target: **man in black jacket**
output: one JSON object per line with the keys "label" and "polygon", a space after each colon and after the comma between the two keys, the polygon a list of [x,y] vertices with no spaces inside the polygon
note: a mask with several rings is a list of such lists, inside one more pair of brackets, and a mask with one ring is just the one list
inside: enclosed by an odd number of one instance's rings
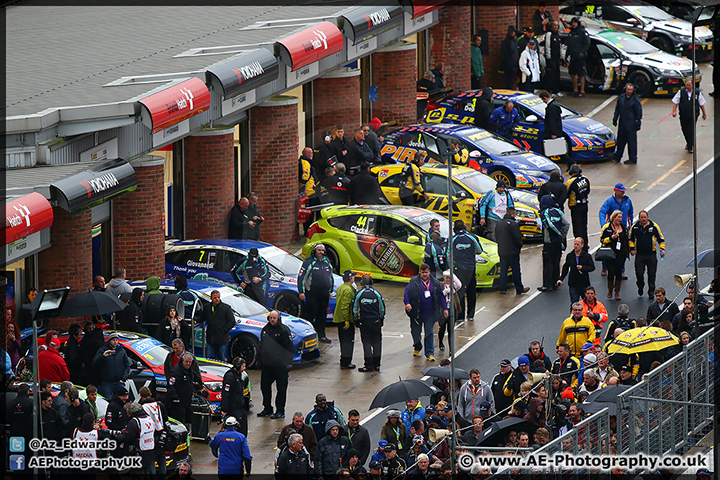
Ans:
{"label": "man in black jacket", "polygon": [[186,352],[183,356],[181,362],[172,369],[170,377],[168,379],[167,405],[168,413],[171,417],[189,426],[191,422],[192,412],[191,402],[194,393],[203,389],[202,378],[196,375],[192,368],[194,357],[192,354]]}
{"label": "man in black jacket", "polygon": [[311,254],[305,259],[298,273],[297,282],[300,301],[305,302],[306,319],[312,323],[318,335],[319,342],[326,343],[332,343],[325,335],[326,328],[328,304],[333,292],[334,286],[333,268],[326,256],[325,246],[318,242],[312,250]]}
{"label": "man in black jacket", "polygon": [[574,237],[581,237],[587,247],[588,244],[588,235],[587,230],[588,218],[587,214],[590,189],[590,183],[588,179],[582,175],[582,170],[578,164],[572,164],[569,170],[571,176],[566,182],[566,186],[568,194],[568,206],[570,210]]}
{"label": "man in black jacket", "polygon": [[68,330],[70,336],[61,349],[70,375],[70,379],[74,384],[83,385],[87,385],[84,376],[84,365],[82,351],[80,345],[81,344],[80,327],[78,324],[71,324]]}
{"label": "man in black jacket", "polygon": [[364,465],[368,457],[369,457],[371,448],[370,437],[368,430],[360,424],[360,415],[358,411],[353,409],[348,412],[347,425],[347,431],[343,433],[348,435],[353,448],[358,452],[359,462],[360,465]]}
{"label": "man in black jacket", "polygon": [[559,24],[557,20],[550,21],[550,27],[546,33],[544,33],[539,42],[544,45],[544,54],[546,62],[545,73],[545,88],[552,94],[561,98],[563,95],[560,91],[560,67],[562,62],[561,43],[559,32]]}
{"label": "man in black jacket", "polygon": [[623,163],[628,164],[637,164],[637,131],[641,129],[642,111],[642,106],[637,96],[634,91],[634,85],[628,82],[625,87],[625,94],[618,97],[613,117],[613,126],[618,126],[615,161],[620,162],[622,158],[626,144],[627,144],[629,158]]}
{"label": "man in black jacket", "polygon": [[360,172],[352,177],[349,187],[349,199],[351,205],[377,205],[381,204],[384,197],[379,185],[377,178],[369,171],[370,163],[363,163],[360,167]]}
{"label": "man in black jacket", "polygon": [[249,201],[246,197],[239,198],[230,212],[228,236],[229,239],[241,239],[248,238],[251,229],[255,227],[255,223],[251,219],[248,211]]}
{"label": "man in black jacket", "polygon": [[375,156],[371,148],[367,142],[363,130],[360,128],[355,131],[353,140],[350,142],[348,156],[348,162],[347,167],[350,171],[355,173],[359,171],[360,167],[363,162],[373,163],[375,159]]}
{"label": "man in black jacket", "polygon": [[506,409],[513,403],[512,397],[504,395],[504,386],[506,382],[512,374],[513,370],[510,360],[504,358],[499,365],[500,371],[493,378],[490,384],[495,406],[495,411],[501,414],[498,418],[502,418],[505,414]]}
{"label": "man in black jacket", "polygon": [[[571,27],[567,42],[566,61],[569,56],[569,65],[568,70],[571,76],[573,88],[573,96],[585,97],[586,58],[590,45],[590,39],[588,33],[582,25],[579,17],[573,17],[571,21]],[[580,79],[580,90],[578,93],[578,76]]]}
{"label": "man in black jacket", "polygon": [[222,302],[219,290],[213,290],[211,293],[211,303],[206,305],[203,310],[200,323],[205,323],[207,350],[206,348],[207,357],[216,359],[222,361],[226,361],[228,350],[228,345],[230,338],[229,332],[235,325],[235,319],[230,306]]}
{"label": "man in black jacket", "polygon": [[481,96],[476,99],[474,115],[474,126],[487,130],[489,129],[489,119],[493,109],[492,104],[493,90],[489,87],[485,87],[482,92]]}
{"label": "man in black jacket", "polygon": [[381,158],[380,153],[381,149],[380,140],[377,133],[378,129],[381,127],[382,123],[380,119],[375,117],[367,124],[365,124],[361,127],[366,138],[368,144],[373,152],[374,156],[373,163],[381,163]]}
{"label": "man in black jacket", "polygon": [[246,213],[254,224],[249,230],[245,238],[252,240],[260,240],[260,225],[264,220],[264,218],[259,211],[258,204],[258,196],[255,192],[251,192],[248,196],[249,205],[246,211]]}
{"label": "man in black jacket", "polygon": [[584,240],[580,237],[575,237],[573,245],[573,250],[566,255],[566,259],[561,271],[560,279],[555,283],[558,287],[562,285],[565,278],[569,273],[568,284],[571,304],[582,300],[586,287],[591,285],[589,275],[595,268],[594,262],[591,255],[586,251]]}
{"label": "man in black jacket", "polygon": [[17,436],[24,437],[26,443],[32,438],[33,410],[33,400],[29,393],[29,386],[21,383],[18,389],[16,398],[11,401],[7,401],[6,412],[6,421],[9,425],[10,436]]}
{"label": "man in black jacket", "polygon": [[336,158],[337,162],[341,162],[347,164],[347,156],[349,151],[348,147],[348,143],[344,136],[344,127],[341,125],[337,125],[335,128],[334,138],[331,142],[331,149],[332,153]]}
{"label": "man in black jacket", "polygon": [[85,401],[79,398],[79,393],[76,387],[71,387],[65,394],[69,405],[67,414],[68,418],[67,433],[71,434],[75,429],[80,428],[83,424],[83,416],[88,413],[92,413],[89,404]]}
{"label": "man in black jacket", "polygon": [[336,205],[348,205],[349,191],[351,180],[346,175],[346,169],[344,163],[338,163],[335,167],[333,174],[325,178],[324,185],[329,194],[329,201]]}
{"label": "man in black jacket", "polygon": [[355,325],[360,329],[364,355],[364,367],[358,369],[359,372],[372,372],[380,370],[380,366],[382,343],[382,335],[381,331],[384,321],[386,309],[382,295],[372,287],[373,282],[370,274],[364,274],[361,279],[361,288],[356,294],[351,305],[351,312],[353,316]]}
{"label": "man in black jacket", "polygon": [[89,384],[99,385],[100,381],[100,372],[93,368],[92,363],[96,353],[105,343],[103,332],[101,329],[95,327],[95,324],[88,319],[84,324],[83,330],[84,334],[80,346],[83,364],[85,365],[85,381]]}
{"label": "man in black jacket", "polygon": [[248,430],[247,417],[247,413],[250,407],[250,399],[249,376],[245,373],[246,367],[246,361],[240,357],[233,358],[233,367],[226,372],[223,378],[222,392],[222,396],[220,409],[223,417],[232,416],[239,420],[238,431],[247,437]]}
{"label": "man in black jacket", "polygon": [[331,144],[332,138],[329,131],[323,131],[321,134],[321,142],[315,151],[312,160],[312,164],[318,177],[319,182],[323,182],[325,177],[325,169],[329,166],[335,166],[337,162],[336,159],[332,158],[334,154]]}
{"label": "man in black jacket", "polygon": [[[552,139],[565,138],[563,133],[561,109],[558,103],[555,101],[547,90],[542,90],[537,94],[546,105],[544,124],[544,140]],[[568,170],[574,162],[571,157],[571,152],[568,151],[560,157],[564,160]],[[557,199],[561,207],[562,203]]]}
{"label": "man in black jacket", "polygon": [[287,479],[310,478],[313,472],[310,459],[308,454],[304,448],[304,443],[302,435],[295,433],[289,436],[287,444],[288,448],[280,454],[277,461],[276,470],[276,479]]}
{"label": "man in black jacket", "polygon": [[522,235],[520,231],[519,225],[516,220],[516,211],[514,207],[508,207],[507,211],[503,219],[497,223],[495,232],[498,246],[498,254],[500,258],[500,278],[499,282],[501,295],[506,293],[508,268],[512,268],[512,278],[517,294],[522,294],[529,291],[529,287],[524,287],[521,280],[520,259],[520,254],[523,244]]}
{"label": "man in black jacket", "polygon": [[551,14],[546,10],[546,6],[544,2],[538,2],[538,9],[534,13],[532,18],[533,26],[533,31],[536,36],[540,36],[544,33],[550,30],[550,27],[553,20]]}
{"label": "man in black jacket", "polygon": [[155,469],[154,465],[155,459],[154,424],[152,418],[148,415],[140,404],[136,403],[130,403],[126,407],[129,419],[125,428],[121,430],[116,430],[104,431],[118,440],[117,441],[128,445],[132,445],[141,458],[141,468],[138,472],[142,478],[145,475],[155,475]]}
{"label": "man in black jacket", "polygon": [[655,302],[650,305],[647,310],[646,317],[648,325],[658,325],[665,320],[672,322],[673,317],[679,312],[679,308],[675,302],[667,299],[665,289],[662,287],[657,287],[654,291]]}
{"label": "man in black jacket", "polygon": [[501,45],[500,66],[500,70],[504,72],[505,80],[504,88],[513,90],[515,83],[519,66],[519,61],[520,51],[517,40],[517,28],[513,25],[509,25],[507,28],[507,34]]}
{"label": "man in black jacket", "polygon": [[42,392],[40,398],[42,411],[41,412],[41,421],[39,416],[38,418],[38,423],[42,423],[42,438],[50,439],[59,441],[66,436],[63,424],[58,413],[52,408],[53,398],[51,394],[46,392]]}
{"label": "man in black jacket", "polygon": [[[294,351],[290,330],[281,321],[279,312],[272,310],[267,315],[268,322],[263,328],[260,335],[260,342],[257,355],[257,365],[261,370],[261,389],[263,396],[263,410],[257,415],[261,417],[269,416],[274,419],[285,417],[285,410],[289,371],[292,367]],[[275,400],[275,411],[273,414],[272,401],[272,383],[276,383],[277,393]]]}
{"label": "man in black jacket", "polygon": [[560,210],[564,211],[564,204],[567,198],[567,188],[563,182],[563,178],[560,172],[555,170],[550,173],[550,179],[540,187],[537,196],[538,200],[547,194],[551,194],[555,200]]}

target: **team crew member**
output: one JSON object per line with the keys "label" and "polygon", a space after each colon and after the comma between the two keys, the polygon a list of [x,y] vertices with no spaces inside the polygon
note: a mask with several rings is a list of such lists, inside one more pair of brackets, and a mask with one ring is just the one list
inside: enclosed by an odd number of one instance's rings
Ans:
{"label": "team crew member", "polygon": [[504,105],[495,109],[492,113],[489,120],[489,125],[494,128],[495,132],[499,135],[506,136],[511,133],[513,127],[517,125],[519,121],[519,114],[517,108],[514,107],[514,101],[508,100]]}
{"label": "team crew member", "polygon": [[364,360],[364,368],[357,369],[361,372],[368,372],[379,371],[381,361],[382,339],[381,329],[384,323],[386,308],[381,294],[372,287],[373,282],[370,274],[364,274],[361,280],[361,288],[354,297],[351,308],[356,323],[360,329],[363,344]]}
{"label": "team crew member", "polygon": [[302,435],[295,433],[289,436],[287,443],[288,447],[278,458],[277,464],[275,469],[276,477],[280,479],[307,478],[311,477],[312,469],[311,462],[308,453],[304,448],[304,443]]}
{"label": "team crew member", "polygon": [[583,345],[588,341],[593,342],[596,336],[595,328],[590,319],[582,315],[583,307],[582,302],[576,302],[572,304],[572,314],[562,324],[557,344],[558,346],[564,343],[569,344],[571,354],[579,359],[582,356],[581,351]]}
{"label": "team crew member", "polygon": [[447,246],[439,231],[430,230],[425,248],[423,261],[430,266],[432,276],[440,281],[445,270],[448,269],[447,260]]}
{"label": "team crew member", "polygon": [[243,280],[240,285],[246,295],[261,304],[265,303],[268,281],[270,277],[270,271],[265,260],[259,253],[257,248],[254,247],[249,250],[245,259],[236,269],[234,273],[237,278],[242,276]]}
{"label": "team crew member", "polygon": [[589,285],[585,290],[584,297],[581,303],[583,306],[582,315],[590,319],[595,327],[596,337],[589,340],[599,348],[601,347],[601,333],[602,325],[608,321],[608,313],[606,308],[602,303],[597,300],[595,288]]}
{"label": "team crew member", "polygon": [[462,284],[462,287],[458,294],[460,300],[461,310],[456,317],[461,320],[467,318],[468,321],[473,321],[476,303],[476,255],[482,254],[483,250],[477,237],[473,234],[468,232],[462,220],[456,220],[453,227],[454,235],[452,239],[452,245],[454,256],[454,260],[456,268],[455,272]]}
{"label": "team crew member", "polygon": [[566,343],[560,343],[557,347],[558,358],[554,361],[552,369],[552,374],[560,376],[563,387],[564,388],[577,386],[577,376],[580,366],[579,360],[571,355],[570,345]]}
{"label": "team crew member", "polygon": [[623,163],[628,164],[637,164],[637,131],[641,129],[642,111],[642,106],[637,96],[634,92],[634,85],[628,82],[625,87],[625,95],[619,95],[613,117],[613,126],[618,126],[619,121],[616,144],[615,162],[620,162],[622,158],[626,143],[628,146],[628,152],[629,158]]}
{"label": "team crew member", "polygon": [[476,205],[476,210],[479,217],[479,224],[481,227],[485,226],[486,230],[485,237],[492,241],[496,241],[495,230],[496,224],[506,215],[508,207],[514,207],[514,202],[512,196],[506,191],[508,184],[501,179],[496,182],[496,189],[485,194]]}
{"label": "team crew member", "polygon": [[247,423],[247,413],[250,407],[250,392],[249,377],[246,371],[246,361],[241,357],[235,357],[233,360],[233,367],[228,370],[223,377],[222,394],[220,410],[223,416],[232,416],[239,420],[238,431],[246,436],[248,428]]}
{"label": "team crew member", "polygon": [[109,432],[111,436],[115,437],[118,441],[127,445],[133,445],[140,454],[142,465],[139,473],[141,476],[148,475],[154,477],[156,472],[155,465],[155,424],[153,420],[146,412],[141,405],[134,403],[127,403],[126,408],[129,418],[128,422],[124,430],[120,431],[113,430]]}
{"label": "team crew member", "polygon": [[[544,123],[544,140],[553,139],[565,139],[562,124],[562,110],[558,103],[554,100],[549,92],[545,90],[542,90],[537,94],[546,105],[546,109]],[[567,152],[561,156],[565,163],[568,171],[574,163],[569,152]],[[556,199],[560,206],[563,207],[564,199],[558,196]]]}
{"label": "team crew member", "polygon": [[[328,192],[330,202],[336,205],[348,205],[349,195],[349,191],[351,180],[346,175],[346,168],[343,163],[339,163],[334,168],[331,175],[327,176],[324,181],[323,184]],[[360,170],[360,165],[358,165],[358,170]]]}
{"label": "team crew member", "polygon": [[468,166],[469,158],[469,154],[467,148],[461,147],[460,142],[456,139],[452,139],[450,142],[450,147],[453,153],[452,152],[451,160],[453,165],[464,166]]}
{"label": "team crew member", "polygon": [[[294,351],[290,329],[281,322],[279,311],[271,310],[267,316],[268,322],[263,328],[260,335],[260,344],[258,348],[257,367],[261,369],[261,389],[263,396],[263,410],[257,415],[261,417],[268,416],[274,419],[285,417],[285,411],[288,381],[288,371],[292,368]],[[275,401],[275,414],[272,408],[272,385],[276,381],[277,393]]]}
{"label": "team crew member", "polygon": [[196,374],[192,367],[194,356],[187,352],[183,354],[181,363],[172,369],[171,374],[168,380],[168,409],[171,416],[186,425],[190,425],[192,413],[191,402],[195,390],[203,390],[202,378]]}
{"label": "team crew member", "polygon": [[[569,58],[569,63],[568,70],[571,77],[573,88],[573,96],[581,97],[585,97],[585,80],[586,72],[585,67],[587,55],[591,42],[588,33],[582,25],[579,17],[573,17],[571,21],[571,28],[567,39],[566,62]],[[580,91],[578,91],[578,76],[580,81]]]}
{"label": "team crew member", "polygon": [[582,238],[586,247],[588,244],[588,204],[590,189],[590,183],[587,177],[583,176],[581,166],[574,164],[569,168],[570,177],[566,182],[568,197],[568,206],[570,210],[573,232],[573,236]]}
{"label": "team crew member", "polygon": [[243,478],[243,466],[246,475],[251,476],[252,459],[246,437],[241,433],[236,431],[237,421],[234,417],[230,416],[225,419],[223,427],[219,433],[211,440],[210,445],[213,455],[218,458],[218,478],[222,479],[233,480],[239,478]]}
{"label": "team crew member", "polygon": [[[319,188],[320,188],[318,176],[312,163],[314,152],[310,147],[305,147],[298,161],[298,169],[299,187],[300,193],[308,198],[308,208],[319,205]],[[314,220],[314,212],[309,215],[304,225],[304,229],[306,232]]]}
{"label": "team crew member", "polygon": [[352,311],[352,304],[357,292],[355,285],[355,276],[354,272],[350,270],[346,270],[342,276],[344,283],[338,288],[336,296],[336,307],[333,322],[338,324],[338,337],[340,344],[340,363],[341,369],[354,369],[356,366],[352,363],[352,359],[354,350],[355,326],[355,322]]}
{"label": "team crew member", "polygon": [[318,335],[319,341],[323,343],[331,343],[331,340],[326,337],[325,326],[327,319],[328,304],[333,292],[334,282],[332,266],[325,255],[326,251],[324,244],[318,243],[312,250],[311,254],[305,259],[299,271],[297,281],[300,300],[305,302],[307,317],[312,323]]}
{"label": "team crew member", "polygon": [[150,389],[146,386],[142,386],[139,391],[140,399],[140,404],[149,417],[153,420],[155,430],[154,434],[155,444],[155,463],[157,463],[156,471],[160,478],[164,478],[167,472],[167,467],[165,455],[165,446],[167,435],[165,429],[165,425],[168,421],[168,417],[165,405],[153,398]]}
{"label": "team crew member", "polygon": [[402,170],[401,175],[402,180],[400,185],[399,194],[401,201],[403,205],[416,205],[419,201],[419,197],[423,197],[426,201],[430,197],[424,190],[422,183],[422,173],[420,168],[425,162],[426,152],[418,151],[411,162],[406,163]]}
{"label": "team crew member", "polygon": [[685,80],[685,89],[677,92],[672,100],[673,105],[672,116],[676,118],[679,106],[681,130],[686,141],[685,149],[690,153],[693,153],[694,143],[693,124],[696,122],[701,110],[704,121],[707,117],[705,108],[706,100],[701,92],[697,92],[697,98],[694,99],[696,105],[694,119],[693,116],[693,98],[695,94],[693,90],[693,79],[689,78]]}
{"label": "team crew member", "polygon": [[638,220],[631,226],[629,237],[629,242],[630,254],[635,256],[635,271],[638,290],[638,295],[642,297],[644,288],[644,276],[645,270],[647,267],[648,285],[648,298],[652,299],[656,285],[657,258],[656,253],[659,246],[661,258],[665,256],[665,240],[660,228],[657,224],[650,220],[647,211],[643,210],[638,213]]}

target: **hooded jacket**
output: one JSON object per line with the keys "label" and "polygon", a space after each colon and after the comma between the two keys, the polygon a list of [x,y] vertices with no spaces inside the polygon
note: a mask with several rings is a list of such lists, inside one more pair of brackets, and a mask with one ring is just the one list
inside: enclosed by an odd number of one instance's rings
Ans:
{"label": "hooded jacket", "polygon": [[460,389],[458,394],[457,411],[460,416],[469,421],[476,415],[480,414],[480,405],[486,401],[490,403],[491,407],[491,411],[494,410],[495,400],[490,385],[481,378],[480,383],[476,388],[472,383],[471,380],[467,380]]}
{"label": "hooded jacket", "polygon": [[333,421],[337,422],[341,426],[345,426],[345,420],[340,410],[334,406],[334,401],[327,401],[325,410],[320,410],[316,404],[312,411],[305,416],[305,422],[313,428],[316,437],[319,442],[325,435],[327,430],[326,427],[328,422]]}
{"label": "hooded jacket", "polygon": [[104,356],[105,351],[111,350],[109,339],[97,352],[93,360],[93,365],[100,373],[102,382],[114,382],[127,380],[130,372],[130,360],[126,353],[124,348],[118,343],[115,354]]}
{"label": "hooded jacket", "polygon": [[[351,443],[347,436],[342,435],[342,426],[334,420],[328,420],[325,426],[325,435],[319,442],[314,458],[314,464],[315,472],[319,475],[327,475],[334,476],[336,471],[341,467],[346,454],[351,448]],[[330,429],[337,426],[340,430],[339,434],[335,437],[329,434]]]}
{"label": "hooded jacket", "polygon": [[148,295],[162,293],[159,289],[161,281],[159,277],[155,276],[151,276],[146,279],[147,292],[145,293]]}
{"label": "hooded jacket", "polygon": [[489,118],[493,111],[491,101],[492,101],[493,91],[489,86],[483,89],[481,96],[477,100],[475,104],[474,119],[474,126],[487,130],[489,127]]}
{"label": "hooded jacket", "polygon": [[545,427],[545,416],[544,412],[539,414],[539,409],[543,402],[540,398],[536,397],[529,400],[528,408],[528,412],[523,418],[523,419],[541,427]]}
{"label": "hooded jacket", "polygon": [[571,28],[568,36],[566,58],[570,57],[571,60],[584,61],[590,46],[590,39],[588,34],[584,27],[580,24],[577,28]]}
{"label": "hooded jacket", "polygon": [[123,330],[132,332],[141,333],[143,328],[143,315],[141,307],[141,300],[143,293],[143,289],[139,288],[134,288],[132,292],[130,302],[129,300],[120,317],[120,328]]}
{"label": "hooded jacket", "polygon": [[557,205],[551,195],[544,195],[540,200],[540,218],[542,226],[544,243],[561,243],[564,249],[566,245],[566,236],[569,230],[570,225],[562,211],[554,205]]}
{"label": "hooded jacket", "polygon": [[105,291],[109,293],[118,297],[124,293],[131,293],[132,289],[130,285],[124,279],[118,278],[113,278],[108,284]]}
{"label": "hooded jacket", "polygon": [[45,379],[57,383],[70,380],[70,376],[68,368],[65,361],[60,354],[55,348],[50,347],[38,353],[38,377],[41,379]]}
{"label": "hooded jacket", "polygon": [[326,256],[323,256],[321,260],[316,257],[316,250],[318,245],[316,245],[308,256],[303,262],[298,274],[297,283],[299,293],[304,294],[309,293],[330,295],[334,287],[334,280],[332,267]]}

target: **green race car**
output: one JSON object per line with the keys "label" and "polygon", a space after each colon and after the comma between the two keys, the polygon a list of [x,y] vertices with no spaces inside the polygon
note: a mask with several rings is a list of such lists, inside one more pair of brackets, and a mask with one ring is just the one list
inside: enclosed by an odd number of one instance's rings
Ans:
{"label": "green race car", "polygon": [[[406,282],[418,273],[420,265],[423,261],[426,239],[431,219],[439,219],[443,237],[448,238],[448,219],[426,209],[404,206],[333,206],[321,210],[321,218],[310,227],[307,240],[303,248],[303,257],[307,257],[317,243],[323,243],[326,247],[326,254],[336,273],[351,269],[359,274],[370,273],[374,279],[381,279]],[[490,288],[499,274],[499,258],[497,252],[497,244],[484,238],[480,238],[483,254],[476,255],[477,265],[476,271],[477,285]]]}

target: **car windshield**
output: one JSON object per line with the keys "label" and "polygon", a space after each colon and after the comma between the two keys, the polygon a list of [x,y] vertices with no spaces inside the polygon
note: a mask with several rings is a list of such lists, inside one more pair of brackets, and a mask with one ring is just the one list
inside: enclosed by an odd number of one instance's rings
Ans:
{"label": "car windshield", "polygon": [[448,219],[446,218],[434,213],[428,213],[422,215],[406,217],[406,220],[412,225],[422,232],[425,237],[429,230],[429,225],[431,220],[436,219],[440,221],[440,233],[445,238],[449,237]]}
{"label": "car windshield", "polygon": [[240,293],[238,293],[228,296],[222,296],[221,301],[227,304],[241,317],[247,317],[266,314],[269,310],[264,306]]}
{"label": "car windshield", "polygon": [[464,172],[460,174],[454,174],[453,178],[463,184],[472,191],[478,194],[483,194],[495,188],[497,182],[492,178],[477,171],[472,171],[470,172]]}
{"label": "car windshield", "polygon": [[613,32],[609,32],[600,35],[605,39],[612,43],[616,47],[629,54],[646,54],[658,51],[658,49],[644,41],[636,37]]}
{"label": "car windshield", "polygon": [[302,261],[284,250],[277,247],[272,246],[260,249],[260,254],[267,262],[280,271],[282,275],[297,275],[302,265]]}
{"label": "car windshield", "polygon": [[496,136],[484,130],[473,128],[474,129],[464,130],[460,135],[461,137],[474,144],[480,147],[481,150],[491,155],[506,155],[523,153],[524,151],[509,141],[501,137]]}
{"label": "car windshield", "polygon": [[633,12],[642,17],[647,19],[659,21],[666,21],[677,20],[676,18],[659,8],[652,6],[637,6],[632,8]]}
{"label": "car windshield", "polygon": [[[517,100],[517,102],[531,109],[539,114],[542,119],[545,115],[546,105],[538,96],[529,96],[529,97]],[[579,114],[558,103],[561,109],[561,116],[563,119],[578,116]]]}
{"label": "car windshield", "polygon": [[136,342],[132,343],[132,350],[138,355],[144,358],[151,366],[155,367],[163,365],[168,353],[172,351],[171,348],[166,345],[162,344],[157,340],[153,338],[145,338]]}

